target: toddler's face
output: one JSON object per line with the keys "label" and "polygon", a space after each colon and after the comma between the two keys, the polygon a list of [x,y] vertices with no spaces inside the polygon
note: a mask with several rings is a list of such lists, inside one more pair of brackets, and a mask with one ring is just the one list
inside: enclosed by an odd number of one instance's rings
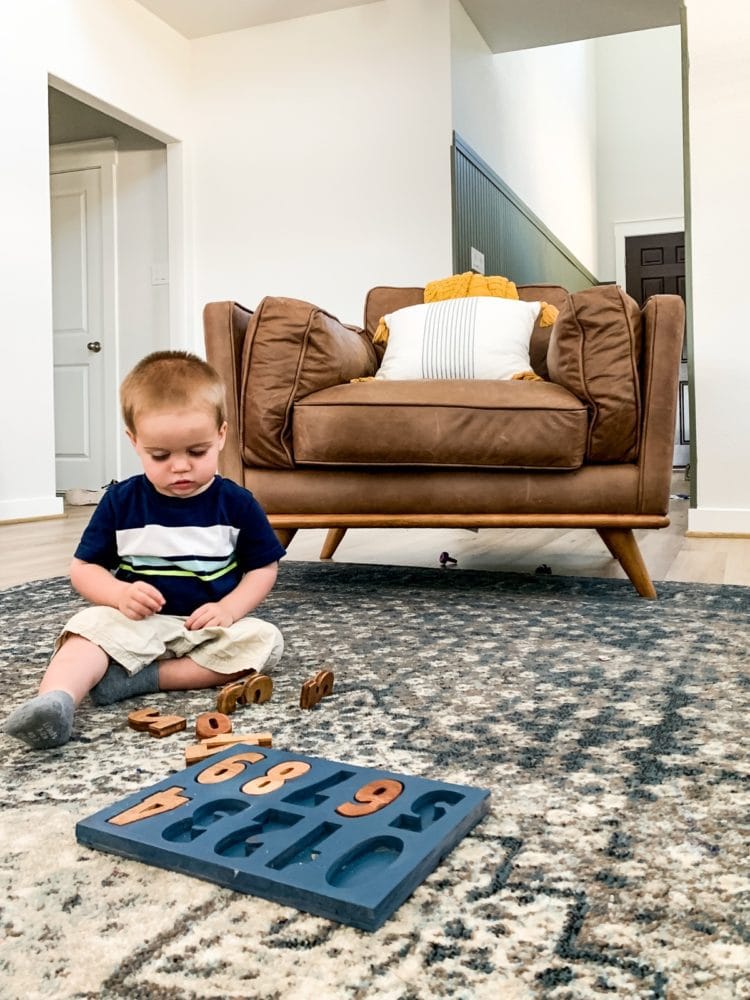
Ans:
{"label": "toddler's face", "polygon": [[153,412],[138,417],[135,435],[127,432],[141,460],[145,474],[157,491],[167,496],[186,498],[199,494],[210,486],[217,472],[219,453],[225,444],[226,424],[217,429],[214,414],[207,410],[186,408]]}

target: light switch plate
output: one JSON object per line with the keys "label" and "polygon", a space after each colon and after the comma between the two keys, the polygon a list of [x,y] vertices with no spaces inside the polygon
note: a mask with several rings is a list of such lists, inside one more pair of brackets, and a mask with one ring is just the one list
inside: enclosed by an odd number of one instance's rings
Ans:
{"label": "light switch plate", "polygon": [[471,270],[482,275],[485,273],[485,261],[484,254],[473,246],[471,248]]}

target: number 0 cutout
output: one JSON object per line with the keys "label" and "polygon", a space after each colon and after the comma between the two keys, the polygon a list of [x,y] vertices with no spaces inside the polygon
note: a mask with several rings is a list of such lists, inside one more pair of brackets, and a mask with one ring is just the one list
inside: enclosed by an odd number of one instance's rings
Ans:
{"label": "number 0 cutout", "polygon": [[391,803],[401,795],[404,789],[403,783],[394,779],[380,779],[369,782],[354,793],[355,802],[346,802],[336,807],[336,812],[343,816],[351,818],[373,814]]}

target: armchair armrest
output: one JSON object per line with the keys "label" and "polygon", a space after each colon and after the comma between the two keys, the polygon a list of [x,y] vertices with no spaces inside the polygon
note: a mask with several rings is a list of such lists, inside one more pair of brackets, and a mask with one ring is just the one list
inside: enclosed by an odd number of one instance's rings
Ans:
{"label": "armchair armrest", "polygon": [[208,303],[203,310],[204,338],[207,359],[223,379],[226,390],[227,414],[227,435],[224,449],[220,455],[219,467],[221,474],[239,484],[243,485],[243,468],[240,444],[239,427],[242,349],[252,311],[234,302],[226,301]]}
{"label": "armchair armrest", "polygon": [[648,514],[666,514],[668,509],[671,480],[679,382],[679,370],[685,326],[685,305],[678,295],[661,294],[649,297],[642,310],[644,342],[643,347],[642,376],[643,419],[639,465],[639,511]]}

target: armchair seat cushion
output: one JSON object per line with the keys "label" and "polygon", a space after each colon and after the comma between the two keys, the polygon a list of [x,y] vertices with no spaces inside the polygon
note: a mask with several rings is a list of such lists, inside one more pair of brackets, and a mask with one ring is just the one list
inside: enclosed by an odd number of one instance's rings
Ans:
{"label": "armchair seat cushion", "polygon": [[587,405],[562,386],[540,381],[459,380],[375,381],[333,386],[298,399],[294,405],[292,427],[294,461],[296,465],[360,465],[559,469],[575,470],[583,464],[587,446],[589,417]]}

